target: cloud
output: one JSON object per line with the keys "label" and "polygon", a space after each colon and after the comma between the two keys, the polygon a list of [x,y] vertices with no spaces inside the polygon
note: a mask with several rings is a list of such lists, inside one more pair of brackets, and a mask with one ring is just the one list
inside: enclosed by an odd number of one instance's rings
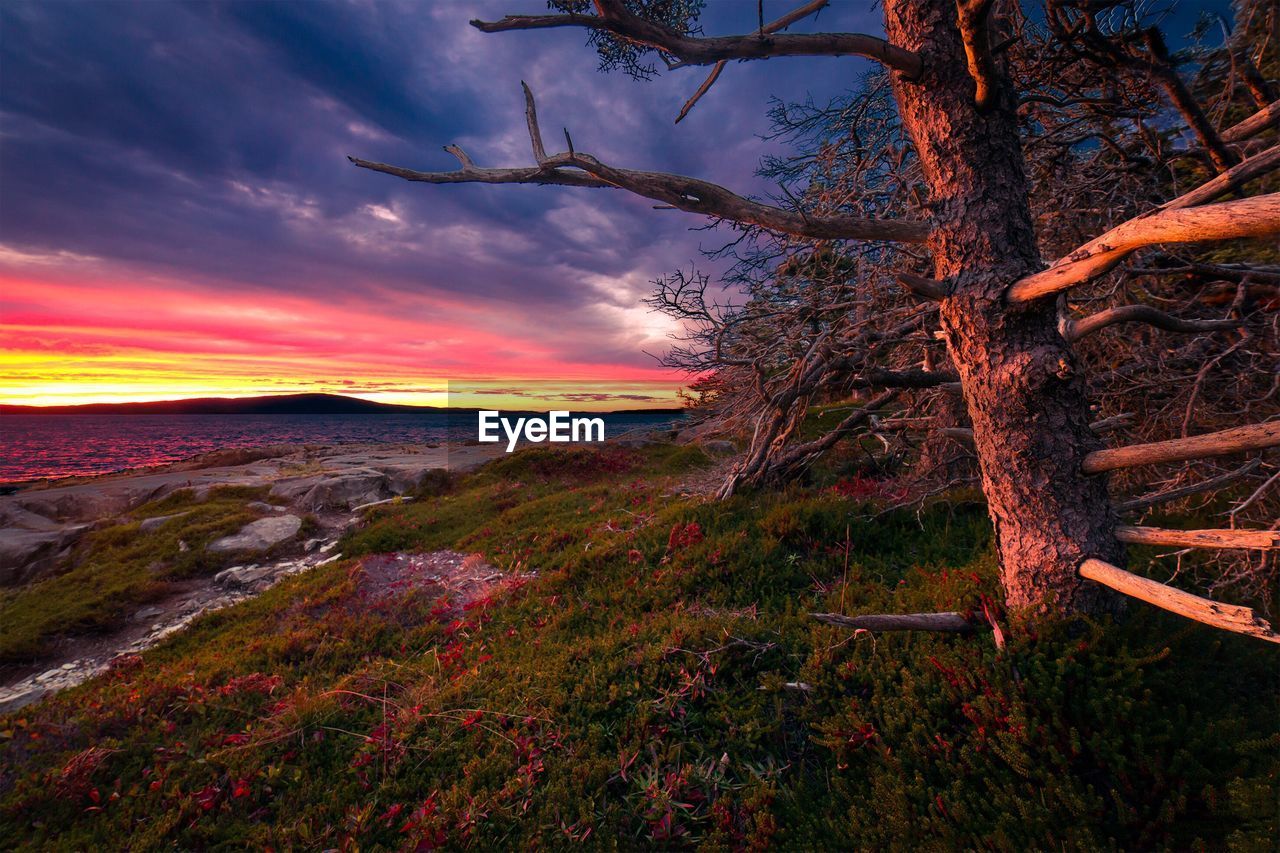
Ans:
{"label": "cloud", "polygon": [[[178,372],[203,354],[234,355],[247,378],[276,369],[331,375],[335,362],[376,374],[416,369],[419,375],[663,376],[648,354],[665,348],[668,323],[639,305],[651,279],[699,258],[703,220],[609,190],[514,186],[423,186],[356,169],[344,160],[348,153],[422,169],[451,169],[456,163],[439,146],[459,140],[482,165],[529,164],[519,80],[534,86],[550,146],[559,145],[558,127],[570,127],[576,146],[617,164],[698,175],[753,193],[767,189],[752,173],[761,153],[768,94],[822,99],[853,82],[868,65],[857,58],[734,64],[686,121],[673,127],[674,113],[703,77],[697,68],[646,83],[599,73],[584,33],[573,30],[483,35],[466,20],[517,11],[520,1],[459,4],[337,2],[191,3],[47,3],[16,0],[0,6],[0,119],[3,123],[0,272],[15,290],[0,296],[7,345],[99,353],[117,347],[169,358],[164,369]],[[709,4],[708,32],[750,30],[755,16],[734,4]],[[875,29],[874,14],[849,4],[823,12],[822,28]]]}

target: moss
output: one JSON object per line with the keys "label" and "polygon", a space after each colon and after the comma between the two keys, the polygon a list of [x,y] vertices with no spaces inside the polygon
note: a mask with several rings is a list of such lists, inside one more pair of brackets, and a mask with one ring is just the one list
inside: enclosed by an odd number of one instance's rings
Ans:
{"label": "moss", "polygon": [[[232,487],[213,490],[203,502],[187,489],[142,506],[128,518],[87,534],[59,572],[36,583],[0,592],[0,664],[17,662],[42,655],[51,639],[63,633],[104,630],[118,626],[134,609],[165,594],[171,581],[209,574],[227,566],[230,556],[206,551],[203,546],[214,539],[233,532],[259,516],[245,508],[245,502],[263,497],[265,489]],[[142,520],[167,515],[178,516],[143,534],[139,529]]]}
{"label": "moss", "polygon": [[858,849],[863,848],[1254,848],[1275,836],[1275,660],[1267,648],[1137,607],[1123,624],[1003,624],[1009,643],[998,652],[987,632],[970,636],[849,634],[814,622],[809,611],[980,610],[997,592],[989,528],[980,505],[872,517],[867,502],[800,488],[713,504],[671,496],[673,484],[699,456],[656,447],[632,453],[621,471],[614,456],[521,454],[456,480],[435,500],[378,506],[341,547],[349,557],[393,548],[477,550],[516,577],[468,608],[412,593],[375,601],[364,594],[357,562],[343,561],[288,579],[259,598],[204,618],[182,635],[110,674],[0,722],[0,834],[31,847],[116,845],[125,836],[146,847],[549,847]]}

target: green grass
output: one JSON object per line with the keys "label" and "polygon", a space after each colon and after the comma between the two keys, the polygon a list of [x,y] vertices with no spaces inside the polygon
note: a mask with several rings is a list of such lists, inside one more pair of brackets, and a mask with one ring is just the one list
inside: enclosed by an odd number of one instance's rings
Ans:
{"label": "green grass", "polygon": [[[70,566],[46,579],[27,586],[0,591],[0,663],[13,663],[36,657],[47,650],[49,639],[64,633],[106,630],[116,626],[134,610],[164,594],[171,580],[209,574],[230,564],[236,555],[208,553],[203,546],[214,539],[233,532],[261,515],[244,508],[247,501],[265,496],[266,489],[232,487],[213,490],[206,501],[197,501],[190,490],[183,490],[138,508],[128,520],[90,532],[69,559]],[[183,513],[145,534],[138,532],[142,519]]]}
{"label": "green grass", "polygon": [[1269,648],[1139,607],[1122,624],[1004,624],[1008,646],[997,652],[989,635],[854,635],[812,621],[809,611],[975,610],[996,594],[988,521],[974,503],[872,519],[868,504],[841,497],[857,489],[799,487],[713,504],[671,497],[673,482],[703,460],[695,449],[526,451],[433,488],[433,499],[376,508],[341,547],[350,558],[397,548],[478,551],[503,570],[537,573],[458,613],[454,604],[408,593],[386,600],[367,595],[354,559],[288,579],[256,599],[201,619],[190,631],[99,679],[0,722],[0,836],[29,847],[290,848],[704,848],[1269,849],[1276,832],[1276,654]]}

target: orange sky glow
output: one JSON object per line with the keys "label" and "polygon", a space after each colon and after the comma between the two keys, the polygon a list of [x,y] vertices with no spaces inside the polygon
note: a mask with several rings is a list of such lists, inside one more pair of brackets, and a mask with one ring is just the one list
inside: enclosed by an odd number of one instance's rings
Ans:
{"label": "orange sky glow", "polygon": [[[389,303],[353,291],[350,303],[141,277],[115,277],[85,260],[23,261],[0,273],[0,402],[39,406],[305,392],[339,393],[389,403],[600,410],[677,406],[681,377],[654,364],[651,368],[573,362],[562,357],[547,342],[517,334],[521,322],[495,314],[493,307],[441,302],[405,304],[404,294],[388,294]],[[636,346],[659,347],[667,330],[637,313]],[[461,395],[462,387],[484,393]]]}

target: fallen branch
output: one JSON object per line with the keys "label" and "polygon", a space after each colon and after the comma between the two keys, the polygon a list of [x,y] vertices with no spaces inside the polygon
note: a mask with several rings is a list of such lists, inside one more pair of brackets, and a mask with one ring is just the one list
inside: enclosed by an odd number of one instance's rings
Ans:
{"label": "fallen branch", "polygon": [[1249,425],[1202,435],[1096,451],[1086,455],[1082,467],[1085,473],[1094,474],[1116,469],[1168,462],[1176,462],[1263,449],[1280,445],[1280,420],[1265,423]]}
{"label": "fallen branch", "polygon": [[811,613],[813,617],[823,623],[835,626],[872,631],[911,631],[915,630],[939,632],[965,633],[975,631],[975,626],[965,618],[963,614],[956,612],[940,612],[938,613],[886,614],[863,615],[851,617],[833,613]]}
{"label": "fallen branch", "polygon": [[1101,560],[1089,558],[1080,565],[1079,574],[1083,577],[1155,606],[1201,623],[1239,634],[1256,637],[1274,643],[1280,643],[1280,635],[1273,632],[1269,623],[1256,615],[1252,608],[1218,603],[1133,574]]}
{"label": "fallen branch", "polygon": [[1181,530],[1139,526],[1119,526],[1116,530],[1116,540],[1126,543],[1135,544],[1218,549],[1280,550],[1280,532],[1265,530],[1204,529],[1194,530]]}

